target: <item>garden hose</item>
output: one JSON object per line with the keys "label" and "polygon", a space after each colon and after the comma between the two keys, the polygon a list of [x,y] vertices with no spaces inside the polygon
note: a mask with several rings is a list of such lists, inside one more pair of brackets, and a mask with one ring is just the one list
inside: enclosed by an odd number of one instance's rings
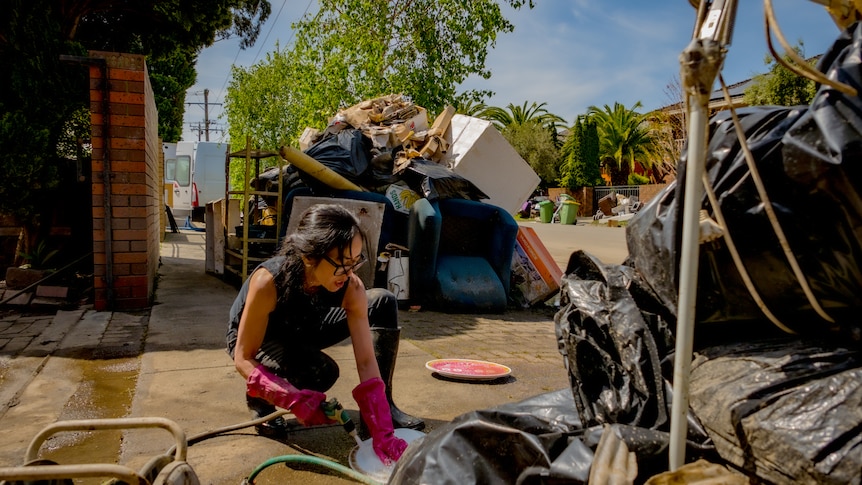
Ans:
{"label": "garden hose", "polygon": [[284,455],[272,458],[259,465],[247,478],[243,480],[242,485],[252,485],[256,476],[264,469],[272,465],[280,463],[299,463],[320,465],[341,473],[350,478],[360,483],[371,485],[382,485],[381,483],[374,480],[367,476],[353,470],[338,463],[311,455]]}
{"label": "garden hose", "polygon": [[[286,410],[278,410],[263,417],[248,421],[215,429],[191,436],[187,441],[189,446],[198,442],[221,435],[225,433],[261,424],[275,418],[290,413]],[[167,451],[167,454],[173,454],[176,446],[176,444]]]}
{"label": "garden hose", "polygon": [[[335,462],[314,456],[306,455],[282,455],[268,460],[257,467],[241,484],[252,484],[255,477],[264,469],[274,464],[281,463],[300,463],[320,465],[341,473],[358,482],[373,485],[383,485],[367,476]],[[187,443],[190,446],[195,443],[229,432],[263,423],[275,418],[290,413],[286,410],[278,410],[268,415],[249,421],[223,427],[201,433],[188,438]],[[172,455],[176,448],[175,444],[165,454]]]}

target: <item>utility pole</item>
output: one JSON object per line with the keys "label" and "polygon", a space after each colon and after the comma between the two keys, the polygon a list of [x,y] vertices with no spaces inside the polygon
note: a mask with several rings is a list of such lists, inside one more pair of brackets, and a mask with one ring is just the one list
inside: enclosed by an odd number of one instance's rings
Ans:
{"label": "utility pole", "polygon": [[[210,140],[209,135],[210,130],[209,109],[210,104],[208,100],[209,89],[204,89],[203,93],[204,95],[204,103],[196,102],[187,102],[186,105],[203,105],[204,109],[204,118],[203,129],[205,136],[205,140],[208,141]],[[222,103],[212,103],[212,105],[218,106],[222,106]],[[200,130],[199,132],[199,141],[200,139]]]}

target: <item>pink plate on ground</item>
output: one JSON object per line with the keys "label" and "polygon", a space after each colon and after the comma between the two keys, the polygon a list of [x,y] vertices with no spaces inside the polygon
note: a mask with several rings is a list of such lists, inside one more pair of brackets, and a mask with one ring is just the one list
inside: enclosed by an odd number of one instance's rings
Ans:
{"label": "pink plate on ground", "polygon": [[467,359],[439,359],[426,362],[426,368],[445,377],[460,379],[475,380],[492,380],[506,376],[511,373],[511,369],[504,365],[486,361]]}

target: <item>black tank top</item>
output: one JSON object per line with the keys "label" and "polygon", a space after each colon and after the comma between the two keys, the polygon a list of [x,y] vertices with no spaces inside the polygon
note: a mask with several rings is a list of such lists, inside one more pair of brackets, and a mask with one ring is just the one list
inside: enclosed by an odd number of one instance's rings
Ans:
{"label": "black tank top", "polygon": [[[326,329],[322,324],[329,313],[342,307],[347,284],[335,292],[330,292],[321,287],[311,295],[300,289],[289,288],[286,284],[286,278],[280,278],[284,256],[276,256],[261,263],[255,271],[263,268],[271,273],[276,283],[276,293],[280,296],[274,310],[270,313],[264,340],[272,339],[281,341],[297,339],[302,340],[309,338],[313,339]],[[242,286],[230,310],[230,318],[227,337],[228,350],[232,351],[235,344],[240,318],[246,302],[250,277],[248,277]]]}

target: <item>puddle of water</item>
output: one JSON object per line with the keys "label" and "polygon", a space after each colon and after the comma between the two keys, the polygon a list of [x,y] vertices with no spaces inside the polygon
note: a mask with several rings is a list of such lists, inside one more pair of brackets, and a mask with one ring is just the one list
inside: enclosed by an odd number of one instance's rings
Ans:
{"label": "puddle of water", "polygon": [[[83,382],[66,404],[58,420],[96,419],[128,417],[130,411],[136,385],[140,362],[138,357],[110,360],[73,360],[71,365],[80,367]],[[120,453],[123,430],[98,430],[100,431],[63,432],[55,434],[43,443],[38,458],[46,458],[62,464],[117,464]],[[96,477],[76,480],[75,484],[94,485],[103,483],[106,477]]]}

